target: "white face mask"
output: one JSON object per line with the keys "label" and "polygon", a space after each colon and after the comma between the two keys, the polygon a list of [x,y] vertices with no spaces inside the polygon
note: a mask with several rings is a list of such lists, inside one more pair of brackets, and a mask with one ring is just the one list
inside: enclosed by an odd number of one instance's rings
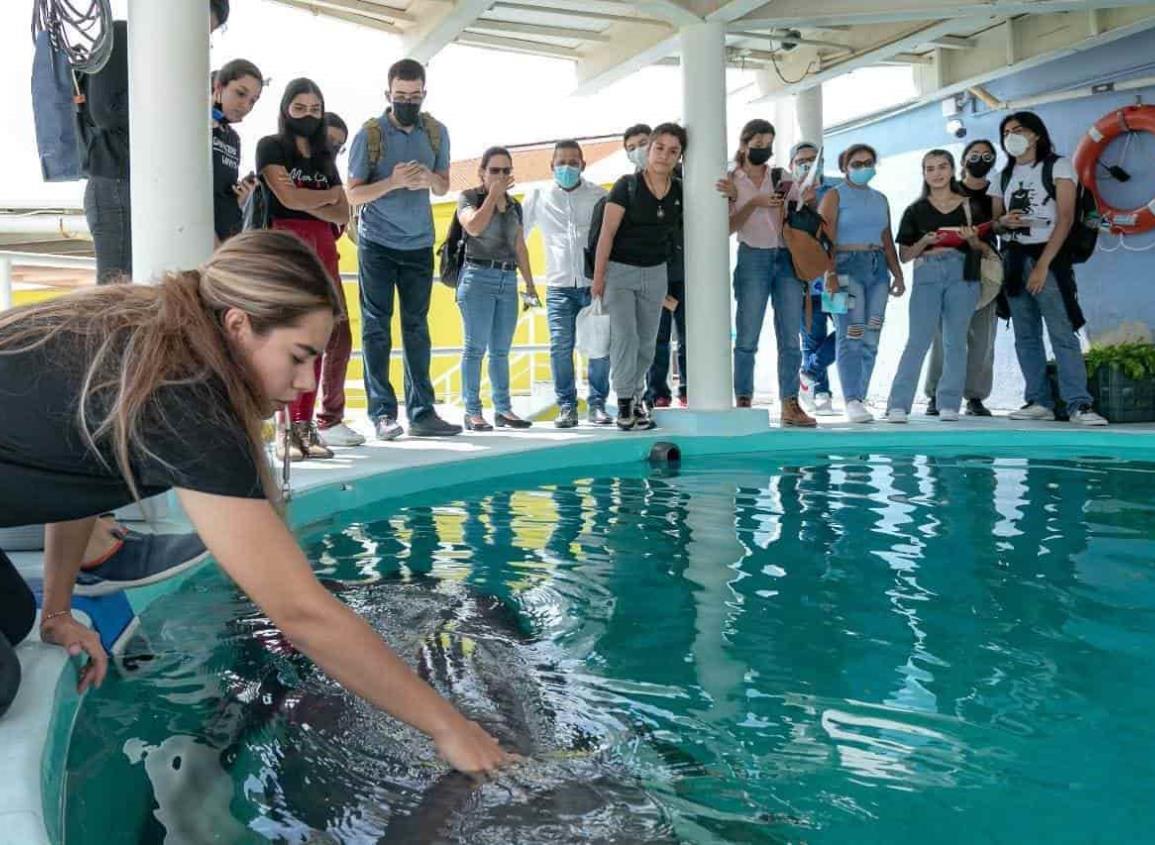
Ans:
{"label": "white face mask", "polygon": [[642,145],[627,153],[629,160],[634,164],[637,169],[644,169],[648,160],[648,145]]}
{"label": "white face mask", "polygon": [[1030,143],[1023,135],[1017,134],[1009,134],[1004,139],[1004,146],[1008,154],[1016,158],[1020,157],[1028,151],[1030,147]]}

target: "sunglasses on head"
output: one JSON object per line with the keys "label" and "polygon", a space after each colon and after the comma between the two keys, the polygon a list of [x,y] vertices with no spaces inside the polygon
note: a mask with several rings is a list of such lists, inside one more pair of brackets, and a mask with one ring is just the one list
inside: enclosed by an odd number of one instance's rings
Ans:
{"label": "sunglasses on head", "polygon": [[488,167],[487,171],[489,175],[509,175],[513,172],[513,167]]}

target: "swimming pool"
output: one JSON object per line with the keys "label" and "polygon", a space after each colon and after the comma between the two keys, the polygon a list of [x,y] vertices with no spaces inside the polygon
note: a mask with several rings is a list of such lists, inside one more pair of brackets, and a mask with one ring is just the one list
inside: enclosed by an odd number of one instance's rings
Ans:
{"label": "swimming pool", "polygon": [[309,667],[214,570],[205,569],[147,610],[137,648],[154,659],[127,659],[128,672],[85,701],[68,749],[66,843],[162,841],[166,829],[195,841],[478,842],[896,842],[1142,841],[1155,824],[1148,703],[1155,692],[1155,583],[1153,579],[1155,463],[1111,457],[1107,450],[1046,448],[1014,456],[986,447],[972,452],[927,448],[689,458],[677,470],[629,463],[468,484],[346,512],[303,538],[320,574],[439,686],[531,759],[520,769],[476,791],[444,775],[420,739],[357,704]]}

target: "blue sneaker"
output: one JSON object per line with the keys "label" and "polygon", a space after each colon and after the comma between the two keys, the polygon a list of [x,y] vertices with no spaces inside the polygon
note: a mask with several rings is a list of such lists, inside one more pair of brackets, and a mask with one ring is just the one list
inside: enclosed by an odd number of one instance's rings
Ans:
{"label": "blue sneaker", "polygon": [[74,590],[76,596],[98,596],[155,583],[180,573],[205,560],[209,553],[197,533],[179,534],[149,534],[123,529],[120,534],[121,546],[96,568],[79,572]]}

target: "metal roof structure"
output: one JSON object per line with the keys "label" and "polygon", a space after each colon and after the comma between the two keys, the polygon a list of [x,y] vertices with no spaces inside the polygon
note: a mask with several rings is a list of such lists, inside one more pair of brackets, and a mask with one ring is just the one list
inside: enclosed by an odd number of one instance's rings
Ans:
{"label": "metal roof structure", "polygon": [[679,61],[679,29],[705,21],[725,23],[727,60],[732,67],[756,70],[759,80],[754,100],[796,94],[849,71],[882,64],[913,65],[921,97],[931,100],[1025,67],[1155,26],[1155,3],[1132,0],[748,0],[388,0],[272,0],[283,4],[401,36],[403,53],[426,63],[449,43],[566,59],[576,63],[577,93],[591,93],[647,65]]}

